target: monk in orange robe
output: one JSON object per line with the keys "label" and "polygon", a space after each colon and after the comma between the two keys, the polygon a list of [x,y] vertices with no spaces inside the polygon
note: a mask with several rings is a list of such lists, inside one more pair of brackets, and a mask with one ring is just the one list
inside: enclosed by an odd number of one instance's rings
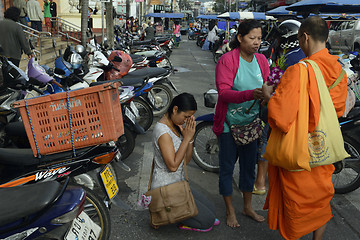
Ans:
{"label": "monk in orange robe", "polygon": [[[313,239],[317,240],[322,239],[327,223],[333,216],[330,206],[330,202],[334,194],[334,190],[332,182],[333,165],[320,166],[313,168],[309,171],[291,171],[269,164],[268,174],[269,184],[269,189],[264,208],[268,210],[267,221],[270,229],[278,230],[284,239],[297,239],[313,231]],[[272,129],[278,128],[284,133],[288,132],[292,124],[297,117],[299,106],[300,72],[300,67],[305,67],[301,62],[288,68],[281,79],[273,96],[269,97],[273,88],[264,83],[263,90],[266,99],[270,99],[268,103],[269,124]],[[302,24],[298,32],[299,43],[306,56],[318,64],[328,87],[335,82],[343,69],[337,61],[339,57],[330,55],[325,45],[328,35],[327,23],[319,17],[315,16],[306,19]],[[318,123],[320,112],[320,101],[315,74],[311,68],[309,76],[309,127],[308,132],[312,132]],[[347,79],[346,73],[340,83],[329,91],[339,118],[344,112],[347,92]]]}

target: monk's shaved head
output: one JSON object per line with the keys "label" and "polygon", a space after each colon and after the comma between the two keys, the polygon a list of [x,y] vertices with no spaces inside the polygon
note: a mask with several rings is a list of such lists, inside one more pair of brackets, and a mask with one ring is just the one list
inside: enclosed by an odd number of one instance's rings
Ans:
{"label": "monk's shaved head", "polygon": [[327,24],[321,17],[317,16],[312,16],[308,18],[301,24],[299,31],[300,35],[304,32],[308,34],[316,41],[322,42],[326,42],[328,38],[329,30]]}

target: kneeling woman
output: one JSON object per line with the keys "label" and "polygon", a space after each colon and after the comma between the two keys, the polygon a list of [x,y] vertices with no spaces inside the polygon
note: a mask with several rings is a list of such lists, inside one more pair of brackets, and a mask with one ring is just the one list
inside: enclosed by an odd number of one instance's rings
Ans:
{"label": "kneeling woman", "polygon": [[[169,107],[167,112],[155,126],[153,133],[154,157],[154,166],[153,175],[151,183],[151,189],[154,189],[184,180],[184,165],[189,163],[192,156],[193,138],[195,131],[196,123],[193,115],[197,109],[197,105],[193,95],[186,93],[182,93],[174,98]],[[198,209],[198,215],[182,222],[179,226],[180,229],[205,232],[211,230],[214,225],[218,225],[219,221],[215,217],[215,207],[202,195],[192,188],[192,193],[194,197],[195,203]]]}

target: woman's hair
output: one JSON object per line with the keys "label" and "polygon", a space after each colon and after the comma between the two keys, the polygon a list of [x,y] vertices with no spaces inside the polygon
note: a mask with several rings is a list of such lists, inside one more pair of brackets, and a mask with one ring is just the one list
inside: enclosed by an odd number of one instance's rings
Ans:
{"label": "woman's hair", "polygon": [[240,23],[240,24],[237,30],[237,34],[235,38],[229,43],[230,48],[233,49],[234,49],[240,46],[240,43],[237,38],[238,35],[244,36],[248,34],[251,30],[258,28],[262,28],[262,27],[261,23],[256,20],[252,19],[247,19]]}
{"label": "woman's hair", "polygon": [[209,26],[209,31],[210,31],[215,27],[216,23],[215,19],[211,19],[208,26]]}
{"label": "woman's hair", "polygon": [[179,21],[175,21],[175,25],[179,25]]}
{"label": "woman's hair", "polygon": [[197,110],[197,104],[195,99],[194,96],[188,93],[182,93],[178,95],[172,100],[172,101],[167,111],[169,118],[172,114],[172,113],[174,106],[177,106],[178,108],[178,112],[195,111]]}
{"label": "woman's hair", "polygon": [[17,22],[19,19],[20,13],[20,9],[16,7],[11,7],[7,9],[4,13],[4,18],[13,20],[13,21]]}

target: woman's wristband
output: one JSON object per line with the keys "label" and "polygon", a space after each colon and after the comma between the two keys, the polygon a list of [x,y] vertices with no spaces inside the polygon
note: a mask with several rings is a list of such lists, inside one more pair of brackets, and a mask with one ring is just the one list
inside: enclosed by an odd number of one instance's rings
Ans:
{"label": "woman's wristband", "polygon": [[189,142],[189,144],[193,144],[194,140],[193,140]]}

